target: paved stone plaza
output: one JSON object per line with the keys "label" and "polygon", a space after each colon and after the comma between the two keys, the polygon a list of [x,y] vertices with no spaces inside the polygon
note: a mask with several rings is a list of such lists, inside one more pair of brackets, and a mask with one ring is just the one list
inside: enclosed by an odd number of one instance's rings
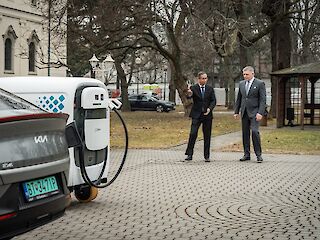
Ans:
{"label": "paved stone plaza", "polygon": [[[74,199],[63,217],[51,223],[16,238],[25,240],[56,239],[147,239],[155,240],[164,239],[261,239],[320,239],[320,156],[302,155],[285,155],[267,154],[263,155],[265,161],[260,165],[253,160],[246,162],[237,161],[242,153],[234,153],[218,152],[213,147],[211,162],[206,164],[202,157],[202,144],[198,141],[194,160],[187,162],[183,162],[185,146],[181,146],[166,150],[130,150],[126,164],[119,178],[107,190],[101,190],[96,200],[88,204],[80,204]],[[225,143],[226,138],[222,137],[213,142],[215,146]],[[113,152],[113,157],[120,158],[120,154]],[[230,136],[232,140],[240,134],[236,133]]]}

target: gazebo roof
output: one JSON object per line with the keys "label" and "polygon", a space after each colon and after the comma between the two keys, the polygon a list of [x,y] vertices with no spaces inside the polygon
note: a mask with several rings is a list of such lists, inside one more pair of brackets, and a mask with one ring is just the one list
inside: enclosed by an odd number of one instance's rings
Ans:
{"label": "gazebo roof", "polygon": [[315,76],[319,76],[320,78],[320,62],[314,62],[316,63],[311,63],[297,66],[283,69],[275,71],[269,74],[280,77],[283,76],[296,76],[300,75]]}

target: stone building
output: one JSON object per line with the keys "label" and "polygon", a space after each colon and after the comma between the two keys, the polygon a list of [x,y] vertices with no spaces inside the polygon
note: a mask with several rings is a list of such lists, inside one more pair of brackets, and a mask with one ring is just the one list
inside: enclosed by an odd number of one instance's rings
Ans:
{"label": "stone building", "polygon": [[[0,77],[13,76],[24,76],[28,75],[49,76],[66,76],[66,69],[65,65],[66,61],[66,35],[62,33],[65,26],[61,25],[57,27],[52,24],[52,30],[55,26],[55,30],[50,31],[50,37],[48,31],[49,22],[43,10],[50,9],[46,6],[40,6],[40,0],[0,0],[0,31],[2,38],[0,41]],[[50,45],[50,54],[48,54],[49,50]],[[54,33],[59,32],[59,34]]]}

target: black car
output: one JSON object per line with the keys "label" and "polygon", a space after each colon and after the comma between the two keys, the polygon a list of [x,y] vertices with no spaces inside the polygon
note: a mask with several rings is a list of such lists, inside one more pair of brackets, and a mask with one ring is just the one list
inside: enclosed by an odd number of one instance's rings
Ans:
{"label": "black car", "polygon": [[175,109],[175,103],[173,102],[160,100],[152,96],[144,95],[146,94],[143,94],[139,95],[130,95],[129,97],[129,101],[131,106],[131,110],[148,110],[160,112],[168,112]]}
{"label": "black car", "polygon": [[55,219],[63,214],[67,206],[70,202],[70,195],[67,186],[67,174],[69,170],[69,157],[66,133],[66,123],[68,115],[60,113],[48,113],[16,96],[0,88],[0,202],[0,239],[8,239],[37,227]]}

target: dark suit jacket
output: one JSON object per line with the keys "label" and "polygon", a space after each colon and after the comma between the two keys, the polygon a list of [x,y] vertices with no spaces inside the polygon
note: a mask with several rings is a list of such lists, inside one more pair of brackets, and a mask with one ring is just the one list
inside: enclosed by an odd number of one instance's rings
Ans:
{"label": "dark suit jacket", "polygon": [[237,99],[235,105],[235,114],[239,114],[239,110],[241,109],[241,116],[243,116],[246,110],[248,112],[247,113],[250,118],[254,118],[258,112],[260,115],[265,115],[266,107],[266,92],[265,83],[262,81],[256,78],[254,78],[254,79],[248,93],[248,95],[246,94],[245,85],[245,80],[241,81],[239,84],[239,91],[237,97]]}
{"label": "dark suit jacket", "polygon": [[212,112],[216,104],[216,99],[214,90],[211,86],[207,85],[205,85],[205,92],[203,100],[202,97],[201,92],[199,84],[198,84],[191,86],[191,90],[193,93],[191,97],[189,97],[193,99],[193,105],[189,116],[193,118],[200,118],[201,114],[201,113],[205,113],[207,110],[207,108],[210,108],[211,112],[207,115],[210,119],[211,118],[213,117]]}

